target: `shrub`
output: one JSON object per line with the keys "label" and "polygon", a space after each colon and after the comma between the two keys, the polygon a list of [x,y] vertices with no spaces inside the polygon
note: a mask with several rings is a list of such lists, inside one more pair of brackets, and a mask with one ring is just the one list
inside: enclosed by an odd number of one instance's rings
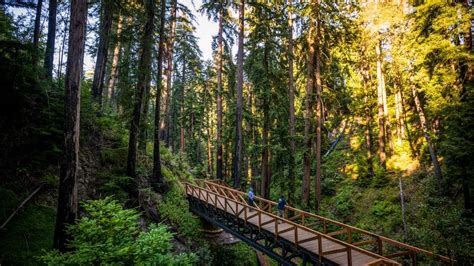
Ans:
{"label": "shrub", "polygon": [[195,259],[195,254],[184,254],[176,255],[171,253],[172,246],[170,242],[173,236],[164,225],[151,224],[148,232],[141,231],[139,223],[139,213],[131,209],[124,209],[117,201],[108,197],[104,199],[86,202],[82,205],[87,214],[76,223],[68,227],[68,231],[74,239],[69,243],[73,251],[61,254],[56,251],[51,251],[39,258],[44,262],[50,265],[77,265],[120,264],[129,264],[148,265],[152,264],[167,265],[191,265]]}

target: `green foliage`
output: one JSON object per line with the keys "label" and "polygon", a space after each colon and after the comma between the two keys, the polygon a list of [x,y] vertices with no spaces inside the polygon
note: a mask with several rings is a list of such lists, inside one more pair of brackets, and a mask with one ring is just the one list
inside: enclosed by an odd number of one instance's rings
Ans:
{"label": "green foliage", "polygon": [[[179,234],[182,235],[189,240],[194,239],[194,240],[199,239],[202,235],[200,231],[201,225],[199,219],[190,212],[189,209],[188,202],[185,197],[184,191],[179,179],[186,179],[190,177],[187,175],[181,175],[184,169],[179,167],[173,168],[173,173],[167,166],[162,166],[162,172],[166,181],[171,185],[169,191],[164,194],[162,200],[158,202],[158,210],[161,216],[170,224],[176,227]],[[171,163],[177,159],[176,157],[168,156],[171,160],[166,162]],[[167,151],[163,151],[163,153],[167,153]],[[161,150],[167,150],[166,148]]]}
{"label": "green foliage", "polygon": [[42,261],[50,265],[68,265],[101,264],[108,265],[112,264],[165,265],[191,265],[195,258],[193,254],[185,254],[175,255],[171,253],[172,246],[170,242],[173,236],[165,226],[152,224],[147,232],[141,231],[138,212],[130,209],[125,209],[116,201],[110,198],[86,202],[82,205],[87,215],[79,219],[77,223],[69,227],[68,232],[74,237],[69,246],[74,250],[63,254],[52,251],[41,257]]}
{"label": "green foliage", "polygon": [[349,216],[352,212],[353,208],[353,201],[352,203],[353,197],[353,193],[350,187],[351,186],[345,186],[345,189],[343,190],[338,191],[337,195],[334,198],[335,207],[340,217],[345,217]]}
{"label": "green foliage", "polygon": [[[19,264],[26,265],[37,265],[36,256],[39,256],[43,250],[49,250],[52,248],[55,220],[55,209],[48,207],[29,204],[12,219],[7,226],[5,231],[0,232],[0,263],[7,265],[15,265]],[[4,214],[9,215],[17,206],[18,202],[10,205]],[[0,206],[4,206],[5,200],[10,198],[2,196],[10,194],[3,194],[4,190],[0,189],[1,196]],[[6,218],[0,212],[0,220],[3,222]],[[0,211],[4,209],[0,207]]]}
{"label": "green foliage", "polygon": [[[448,254],[458,260],[458,265],[470,265],[474,260],[474,245],[473,241],[474,237],[474,228],[472,222],[472,217],[467,216],[456,206],[450,206],[451,202],[441,198],[431,197],[431,199],[427,200],[427,204],[419,204],[419,211],[414,218],[417,221],[409,227],[412,233],[412,241],[422,246],[427,247],[435,252],[443,254]],[[435,243],[443,243],[443,245],[438,245]],[[424,258],[427,260],[430,258]]]}
{"label": "green foliage", "polygon": [[382,201],[375,201],[373,206],[370,211],[371,213],[379,218],[384,218],[394,213],[395,211],[393,204],[385,200],[380,200]]}
{"label": "green foliage", "polygon": [[221,265],[244,266],[255,266],[259,265],[257,261],[256,255],[254,250],[247,245],[241,242],[235,244],[229,245],[217,245],[213,246],[213,252],[215,264]]}

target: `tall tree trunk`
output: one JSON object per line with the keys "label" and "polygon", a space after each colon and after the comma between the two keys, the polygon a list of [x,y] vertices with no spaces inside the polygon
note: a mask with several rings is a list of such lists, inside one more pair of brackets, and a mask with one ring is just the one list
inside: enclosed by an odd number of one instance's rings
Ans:
{"label": "tall tree trunk", "polygon": [[226,183],[228,180],[227,181],[228,176],[228,167],[227,169],[228,163],[228,155],[227,142],[224,141],[223,148],[223,179]]}
{"label": "tall tree trunk", "polygon": [[118,17],[116,36],[116,43],[114,48],[112,61],[109,79],[107,83],[108,99],[111,107],[112,105],[113,97],[115,97],[115,84],[117,79],[118,71],[118,67],[120,58],[121,48],[121,40],[123,16],[120,13]]}
{"label": "tall tree trunk", "polygon": [[395,94],[395,107],[396,115],[397,135],[397,142],[399,145],[401,144],[405,134],[404,125],[403,109],[402,102],[402,89],[399,85],[398,89]]}
{"label": "tall tree trunk", "polygon": [[186,70],[186,64],[185,60],[183,60],[182,69],[182,75],[180,95],[180,118],[181,116],[180,123],[180,152],[184,154],[185,150],[185,136],[184,123],[185,121],[184,116],[185,96],[185,92],[186,74],[185,76]]}
{"label": "tall tree trunk", "polygon": [[236,96],[237,96],[236,103],[236,131],[235,148],[235,152],[233,158],[233,170],[232,172],[233,184],[235,188],[240,188],[242,175],[241,171],[242,167],[242,147],[243,143],[242,134],[242,105],[243,83],[243,63],[244,35],[244,14],[245,4],[244,0],[240,0],[239,9],[239,32],[238,41],[237,64],[237,73]]}
{"label": "tall tree trunk", "polygon": [[222,159],[223,152],[221,136],[222,132],[222,71],[223,49],[223,11],[221,11],[219,15],[219,22],[218,28],[219,26],[218,41],[218,53],[217,57],[218,62],[217,75],[217,134],[216,140],[217,148],[216,171],[216,178],[222,180],[223,178],[223,157]]}
{"label": "tall tree trunk", "polygon": [[55,45],[56,31],[56,27],[57,5],[57,0],[49,0],[49,9],[48,28],[47,43],[44,62],[45,74],[48,79],[51,79],[53,70],[54,62],[53,64],[54,56]]}
{"label": "tall tree trunk", "polygon": [[57,214],[53,246],[62,252],[67,249],[67,242],[71,239],[67,232],[67,226],[74,223],[77,217],[78,204],[77,199],[77,176],[79,160],[80,111],[80,96],[81,82],[83,67],[84,50],[87,16],[87,0],[71,0],[71,18],[69,35],[68,54],[66,73],[65,90],[64,115],[64,147],[62,165],[61,163]]}
{"label": "tall tree trunk", "polygon": [[165,29],[166,4],[166,0],[161,0],[161,6],[160,10],[161,12],[159,34],[158,60],[157,67],[157,88],[155,106],[154,148],[153,157],[153,172],[152,183],[156,183],[159,187],[163,184],[163,179],[161,170],[160,147],[160,115],[161,99],[162,85],[163,63],[164,52],[165,36],[164,27]]}
{"label": "tall tree trunk", "polygon": [[34,26],[33,42],[34,50],[33,61],[33,65],[36,66],[38,60],[39,54],[39,41],[41,28],[41,24],[42,6],[43,0],[38,0],[36,7],[36,12]]}
{"label": "tall tree trunk", "polygon": [[[271,176],[269,162],[269,156],[270,158],[269,149],[269,126],[270,128],[269,100],[266,92],[263,97],[263,121],[262,144],[262,179],[261,190],[262,196],[266,199],[268,199],[270,195],[270,188]],[[264,60],[263,64],[264,66],[264,70],[268,84],[270,81],[269,73],[268,50],[268,45],[269,44],[265,43],[264,52]],[[265,88],[270,90],[270,87]]]}
{"label": "tall tree trunk", "polygon": [[378,120],[379,132],[378,136],[379,148],[378,154],[380,163],[383,169],[386,169],[386,151],[385,147],[386,139],[386,131],[384,109],[384,91],[382,67],[381,41],[379,41],[376,46],[377,64],[377,89],[378,95],[377,99],[378,115]]}
{"label": "tall tree trunk", "polygon": [[295,89],[294,85],[293,66],[293,59],[294,55],[293,50],[293,39],[292,0],[288,0],[288,31],[289,35],[288,40],[288,60],[289,70],[288,77],[289,79],[288,84],[289,106],[289,134],[290,138],[289,142],[290,146],[290,151],[288,169],[288,199],[291,203],[295,202],[294,195],[293,191],[295,190],[295,175],[294,171],[295,165],[295,154],[296,150],[295,139],[295,114],[294,97]]}
{"label": "tall tree trunk", "polygon": [[211,178],[213,177],[213,170],[212,153],[211,135],[210,128],[210,126],[208,126],[207,129],[207,143],[208,167],[208,177]]}
{"label": "tall tree trunk", "polygon": [[385,80],[382,61],[383,62],[382,56],[381,58],[381,81],[382,89],[383,107],[383,111],[386,129],[385,130],[386,144],[387,142],[389,146],[388,149],[388,154],[390,157],[394,149],[393,145],[391,129],[390,116],[389,118],[387,99],[387,93],[385,84]]}
{"label": "tall tree trunk", "polygon": [[307,60],[308,60],[307,67],[306,91],[305,102],[305,107],[304,118],[305,122],[304,135],[304,139],[305,147],[303,157],[303,172],[302,195],[302,205],[306,207],[309,203],[310,187],[311,164],[310,160],[311,154],[312,139],[310,135],[311,133],[311,117],[313,112],[312,109],[314,80],[315,58],[315,47],[314,43],[315,27],[315,23],[313,18],[310,18],[310,26],[307,39],[309,50]]}
{"label": "tall tree trunk", "polygon": [[[136,178],[137,141],[139,134],[139,128],[141,120],[142,107],[144,100],[146,89],[150,82],[151,63],[152,47],[155,15],[154,14],[155,0],[146,0],[145,5],[147,19],[144,27],[144,31],[141,42],[141,48],[138,66],[138,81],[137,85],[130,131],[127,165],[127,175]],[[130,196],[137,196],[133,194]],[[136,192],[132,191],[130,192],[134,193]]]}
{"label": "tall tree trunk", "polygon": [[150,83],[148,83],[145,90],[144,98],[141,111],[141,120],[139,126],[138,148],[138,149],[142,154],[146,154],[146,148],[148,132],[149,129],[148,124],[148,115],[150,99],[150,93],[151,87]]}
{"label": "tall tree trunk", "polygon": [[64,53],[65,49],[65,45],[67,36],[68,23],[69,19],[69,11],[68,13],[65,20],[64,21],[64,30],[61,44],[59,60],[58,65],[58,79],[61,79],[62,77],[62,70]]}
{"label": "tall tree trunk", "polygon": [[369,99],[369,76],[368,65],[363,70],[363,78],[364,90],[365,118],[365,137],[367,153],[367,166],[368,174],[370,178],[374,177],[373,157],[372,148],[372,116],[370,104]]}
{"label": "tall tree trunk", "polygon": [[[117,91],[117,96],[118,94],[117,100],[115,103],[116,109],[118,114],[123,114],[124,110],[123,105],[122,107],[123,101],[123,96],[129,89],[131,85],[130,78],[130,72],[131,68],[130,65],[132,49],[132,45],[131,41],[125,38],[122,43],[123,49],[123,54],[120,59],[118,70]],[[126,17],[125,24],[129,24],[131,21],[131,17]]]}
{"label": "tall tree trunk", "polygon": [[[251,131],[252,143],[255,147],[258,145],[257,140],[257,136],[256,127],[253,119],[255,112],[256,114],[255,105],[256,107],[255,101],[255,97],[254,93],[251,89],[249,92],[249,105],[250,113],[252,114],[250,119],[249,120],[249,126]],[[251,161],[250,164],[251,164],[250,168],[251,174],[250,172],[251,178],[251,188],[252,186],[255,190],[255,194],[256,192],[258,194],[260,190],[260,186],[254,178],[254,177],[258,175],[258,171],[257,166],[258,160],[256,156],[254,151],[251,151],[249,157]]]}
{"label": "tall tree trunk", "polygon": [[442,174],[440,165],[438,160],[436,151],[432,142],[429,132],[427,120],[425,116],[423,108],[417,92],[416,86],[412,83],[411,87],[414,100],[416,108],[420,121],[421,126],[424,134],[425,139],[428,145],[429,151],[433,166],[434,173],[436,180],[438,188],[441,192],[442,186]]}
{"label": "tall tree trunk", "polygon": [[402,110],[401,108],[402,113],[402,117],[404,122],[403,127],[406,134],[407,139],[409,144],[412,156],[416,157],[418,155],[413,138],[408,127],[408,123],[406,123],[407,119],[407,115],[406,113],[405,106],[408,106],[405,104],[405,100],[403,96],[403,94],[400,99]]}
{"label": "tall tree trunk", "polygon": [[112,27],[113,13],[113,0],[102,0],[101,7],[100,26],[99,37],[99,41],[96,60],[93,79],[92,86],[92,94],[97,102],[98,102],[100,107],[102,107],[102,102],[104,81],[108,52],[109,45],[110,33]]}
{"label": "tall tree trunk", "polygon": [[320,5],[319,0],[316,0],[317,4],[316,24],[317,31],[315,44],[316,60],[316,75],[315,79],[316,83],[315,85],[316,91],[316,124],[317,122],[316,131],[316,172],[315,185],[316,201],[315,203],[316,211],[319,212],[321,203],[321,175],[322,177],[321,168],[321,144],[322,140],[321,131],[323,120],[322,92],[321,69],[321,51],[320,38],[321,34],[320,15],[320,10],[319,12]]}
{"label": "tall tree trunk", "polygon": [[177,4],[177,0],[172,0],[171,5],[171,12],[170,36],[168,37],[166,53],[167,68],[166,71],[166,87],[164,97],[164,118],[160,125],[161,135],[161,139],[166,142],[169,147],[169,141],[167,141],[169,138],[169,110],[171,90],[172,81],[173,63],[173,53],[174,43],[176,28],[176,18]]}

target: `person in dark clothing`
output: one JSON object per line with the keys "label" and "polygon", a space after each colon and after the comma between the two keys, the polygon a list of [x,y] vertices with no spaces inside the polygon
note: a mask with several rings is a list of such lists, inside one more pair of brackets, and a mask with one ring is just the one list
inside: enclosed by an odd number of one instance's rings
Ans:
{"label": "person in dark clothing", "polygon": [[284,196],[281,196],[278,200],[278,214],[280,218],[285,218],[284,216],[286,204],[286,200],[285,200]]}
{"label": "person in dark clothing", "polygon": [[[248,202],[249,206],[252,206],[253,208],[254,204],[254,196],[253,189],[250,187],[248,194]],[[253,209],[250,209],[250,211],[253,211]]]}

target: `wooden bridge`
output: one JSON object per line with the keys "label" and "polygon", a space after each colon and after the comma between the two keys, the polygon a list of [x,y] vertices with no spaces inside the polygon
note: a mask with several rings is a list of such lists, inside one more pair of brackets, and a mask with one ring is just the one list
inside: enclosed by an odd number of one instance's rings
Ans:
{"label": "wooden bridge", "polygon": [[276,216],[277,203],[255,196],[253,208],[247,204],[245,193],[234,189],[219,181],[199,180],[196,184],[184,183],[185,189],[191,210],[209,222],[218,226],[260,251],[266,254],[284,265],[312,264],[317,265],[386,265],[417,264],[417,257],[426,256],[446,264],[454,264],[453,260],[413,246],[372,233],[358,228],[288,206],[286,205],[284,219]]}

